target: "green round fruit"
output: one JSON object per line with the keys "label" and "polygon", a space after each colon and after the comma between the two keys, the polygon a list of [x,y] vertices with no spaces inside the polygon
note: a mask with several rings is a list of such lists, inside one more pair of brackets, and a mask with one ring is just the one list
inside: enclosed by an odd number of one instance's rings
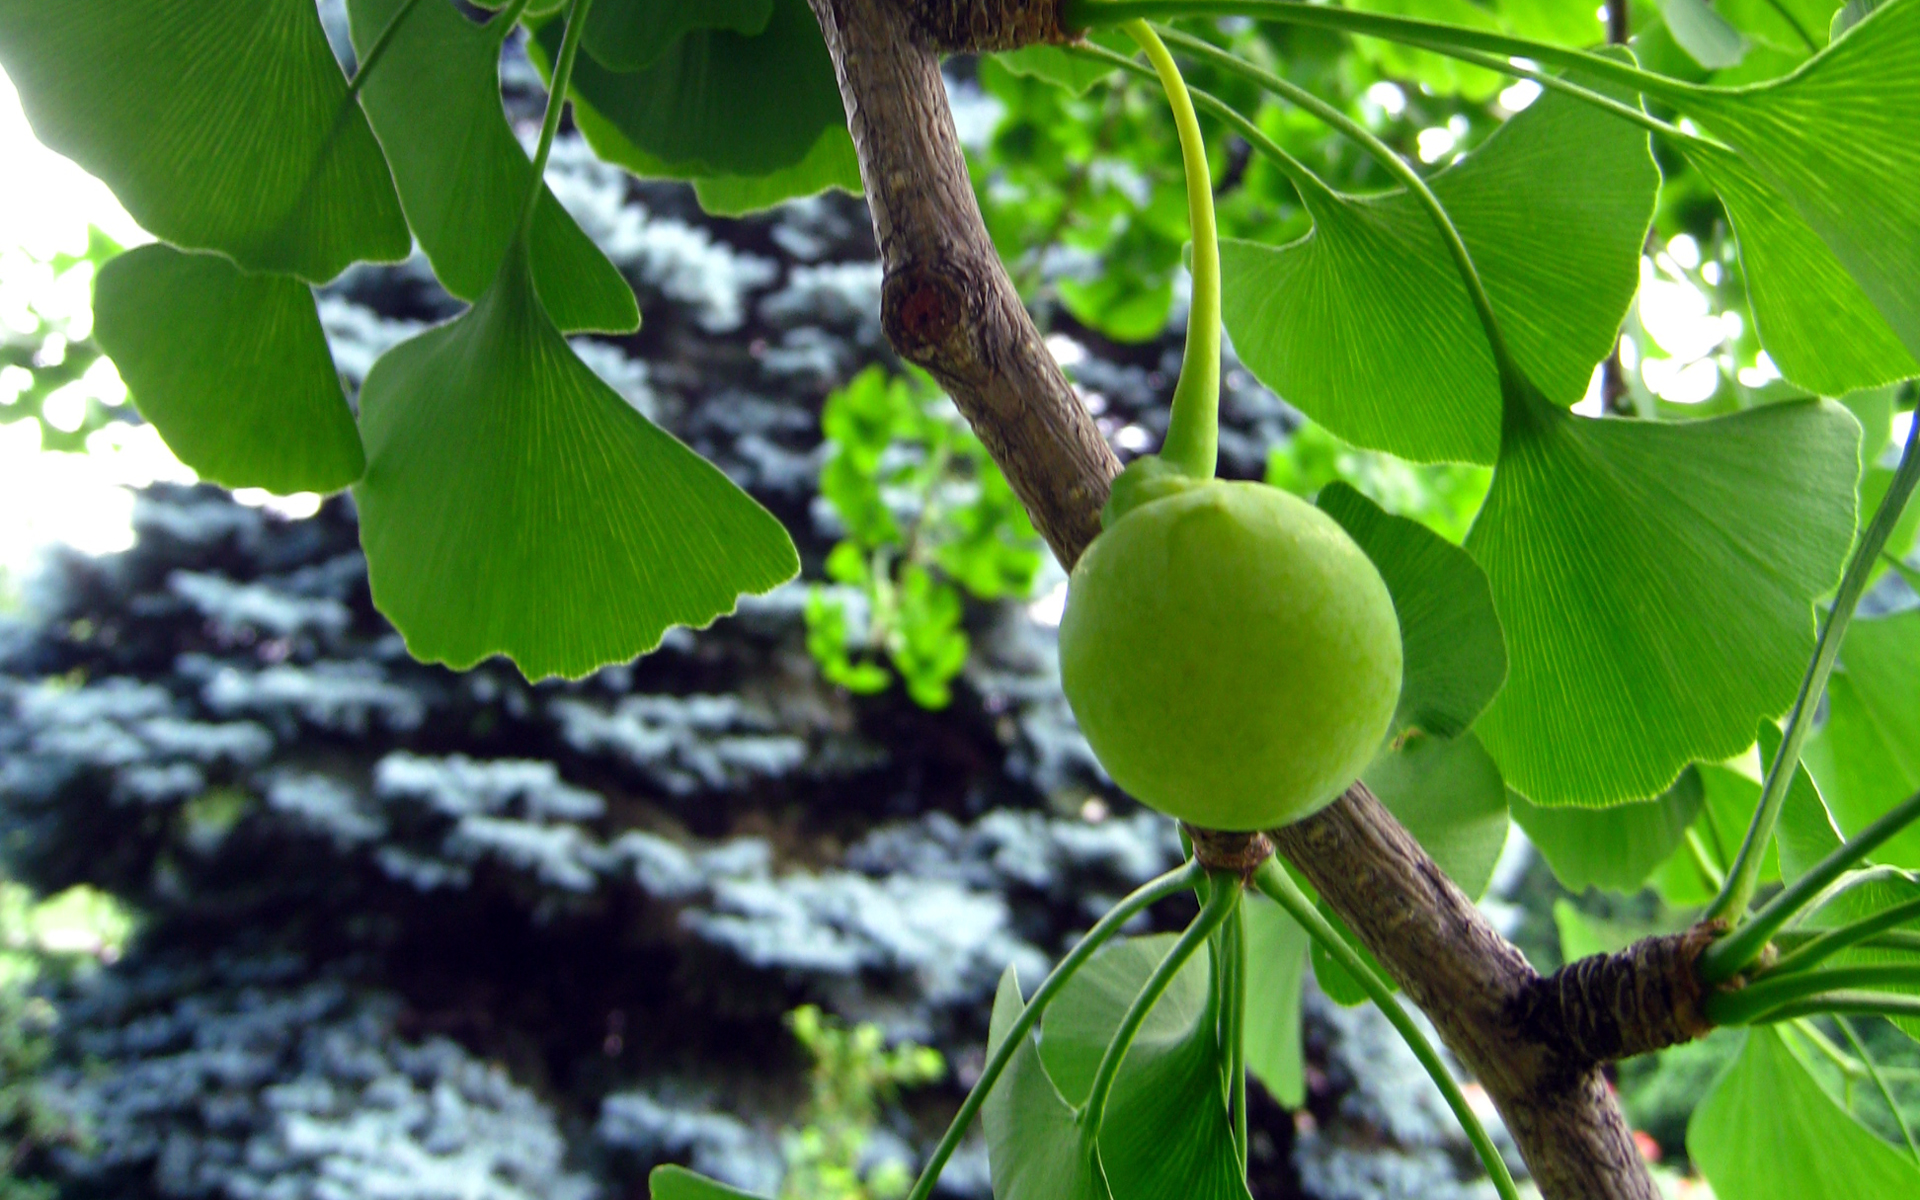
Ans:
{"label": "green round fruit", "polygon": [[1335,521],[1310,504],[1278,489],[1244,482],[1207,481],[1162,494],[1125,512],[1096,539],[1073,570],[1059,639],[1065,693],[1097,757],[1120,787],[1162,812],[1202,828],[1244,832],[1275,827],[1308,815],[1330,802],[1359,775],[1386,738],[1401,686],[1402,646],[1392,598],[1370,560]]}

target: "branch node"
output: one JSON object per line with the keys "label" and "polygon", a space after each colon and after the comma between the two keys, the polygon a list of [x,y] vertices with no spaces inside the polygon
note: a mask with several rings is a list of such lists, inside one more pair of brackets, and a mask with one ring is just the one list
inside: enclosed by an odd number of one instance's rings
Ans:
{"label": "branch node", "polygon": [[1702,1005],[1709,990],[1698,972],[1698,957],[1727,928],[1724,920],[1701,923],[1678,934],[1649,937],[1613,954],[1596,955],[1573,962],[1525,990],[1516,1000],[1517,1023],[1545,1045],[1564,1047],[1576,1069],[1632,1057],[1703,1037],[1714,1028]]}
{"label": "branch node", "polygon": [[1236,832],[1211,830],[1181,823],[1192,844],[1195,860],[1210,870],[1235,872],[1245,881],[1274,853],[1274,845],[1265,833],[1257,832]]}
{"label": "branch node", "polygon": [[943,53],[978,53],[1009,50],[1037,44],[1059,44],[1074,40],[1075,35],[1064,23],[1064,0],[902,0],[926,45]]}

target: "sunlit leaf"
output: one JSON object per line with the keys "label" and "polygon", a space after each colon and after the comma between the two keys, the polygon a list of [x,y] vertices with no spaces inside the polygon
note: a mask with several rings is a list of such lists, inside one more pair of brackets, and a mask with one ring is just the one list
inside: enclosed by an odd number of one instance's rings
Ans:
{"label": "sunlit leaf", "polygon": [[1822,1090],[1773,1030],[1759,1027],[1748,1032],[1744,1049],[1692,1115],[1687,1132],[1687,1152],[1720,1197],[1777,1200],[1904,1200],[1920,1193],[1920,1172],[1910,1159],[1857,1122]]}
{"label": "sunlit leaf", "polygon": [[1301,1036],[1302,991],[1308,960],[1309,937],[1305,930],[1274,902],[1251,890],[1243,900],[1248,990],[1244,1040],[1246,1065],[1281,1106],[1295,1110],[1305,1103],[1305,1080]]}
{"label": "sunlit leaf", "polygon": [[677,1165],[668,1164],[654,1168],[647,1178],[651,1200],[759,1200],[751,1194],[704,1177]]}
{"label": "sunlit leaf", "polygon": [[128,385],[133,402],[180,459],[204,478],[232,487],[257,487],[280,493],[335,491],[358,479],[366,460],[308,285],[288,275],[244,273],[225,257],[151,244],[118,256],[101,268],[94,293],[95,334]]}
{"label": "sunlit leaf", "polygon": [[[1092,1155],[1082,1154],[1080,1132],[1072,1109],[1052,1081],[1031,1036],[1015,1052],[1001,1078],[982,1105],[981,1114],[989,1155],[994,1200],[1111,1200]],[[1000,980],[992,1012],[987,1053],[996,1051],[1024,1009],[1014,969],[1009,967]]]}
{"label": "sunlit leaf", "polygon": [[1698,771],[1688,770],[1659,798],[1600,809],[1577,807],[1540,807],[1515,792],[1508,796],[1512,815],[1547,861],[1562,884],[1575,893],[1592,886],[1628,892],[1638,889],[1659,864],[1675,852],[1700,809],[1705,795]]}
{"label": "sunlit leaf", "polygon": [[[1920,788],[1920,609],[1911,609],[1888,616],[1853,620],[1840,653],[1840,665],[1829,681],[1826,723],[1806,749],[1805,760],[1814,772],[1840,829],[1851,835]],[[1874,861],[1920,869],[1920,826],[1909,826],[1873,854]]]}
{"label": "sunlit leaf", "polygon": [[1695,423],[1589,420],[1516,404],[1488,500],[1466,543],[1490,580],[1511,660],[1508,682],[1475,727],[1509,783],[1537,804],[1613,805],[1663,793],[1689,761],[1725,759],[1749,747],[1759,719],[1779,715],[1791,703],[1814,642],[1812,600],[1836,583],[1853,530],[1858,424],[1830,400],[1776,405]]}
{"label": "sunlit leaf", "polygon": [[0,0],[0,57],[39,139],[104,180],[141,226],[179,246],[220,251],[252,269],[287,272],[315,282],[329,280],[356,259],[395,260],[406,257],[411,245],[386,164],[330,50],[313,0]]}
{"label": "sunlit leaf", "polygon": [[[1026,47],[997,55],[994,60],[1015,74],[1045,79],[1077,95],[1085,94],[1097,83],[1111,75],[1117,68],[1107,63],[1071,54],[1063,47],[1041,44]],[[1122,54],[1131,55],[1137,52],[1137,46],[1125,32],[1117,28],[1105,27],[1087,31],[1086,38],[1090,42]]]}
{"label": "sunlit leaf", "polygon": [[[1241,1177],[1223,1090],[1224,1061],[1216,1027],[1218,1008],[1210,994],[1210,968],[1203,952],[1190,959],[1152,1011],[1121,1065],[1099,1140],[1100,1162],[1114,1200],[1159,1200],[1172,1194],[1204,1200],[1246,1200],[1248,1193]],[[1064,1097],[1083,1104],[1103,1051],[1135,996],[1171,948],[1175,938],[1167,935],[1111,943],[1056,997],[1043,1022],[1041,1056]]]}
{"label": "sunlit leaf", "polygon": [[1686,155],[1716,189],[1734,227],[1758,336],[1783,376],[1818,394],[1837,395],[1920,374],[1920,367],[1860,286],[1788,199],[1739,157],[1708,143],[1682,143]]}
{"label": "sunlit leaf", "polygon": [[1386,751],[1368,767],[1361,778],[1462,890],[1471,897],[1479,897],[1487,888],[1509,832],[1507,790],[1495,764],[1472,732],[1447,740],[1414,732],[1407,734],[1397,748]]}
{"label": "sunlit leaf", "polygon": [[[1440,95],[1458,94],[1467,99],[1484,99],[1500,89],[1506,83],[1498,74],[1426,51],[1374,38],[1355,38],[1354,49],[1361,56],[1376,63],[1385,77],[1413,80]],[[1351,7],[1365,11],[1432,21],[1464,28],[1498,31],[1499,23],[1486,8],[1467,0],[1355,0]]]}
{"label": "sunlit leaf", "polygon": [[772,13],[773,0],[704,0],[700,3],[688,3],[684,0],[598,0],[590,10],[581,47],[598,62],[615,71],[637,71],[652,64],[678,39],[692,30],[722,30],[754,36],[764,29]]}
{"label": "sunlit leaf", "polygon": [[1920,173],[1920,0],[1890,0],[1786,79],[1753,87],[1730,89],[1672,87],[1664,97],[1736,150],[1791,201],[1871,299],[1911,354],[1920,355],[1920,194],[1910,184]]}
{"label": "sunlit leaf", "polygon": [[[473,301],[488,289],[512,239],[533,182],[531,164],[503,114],[499,88],[499,41],[494,33],[462,17],[450,4],[436,0],[416,4],[394,35],[384,59],[363,88],[363,102],[388,157],[410,225],[444,286],[457,297]],[[639,326],[639,314],[630,286],[543,185],[533,218],[531,256],[534,279],[549,317],[565,331],[627,332]],[[408,0],[350,0],[348,10],[355,49],[364,55]]]}
{"label": "sunlit leaf", "polygon": [[[570,84],[579,128],[597,154],[643,175],[683,178],[768,175],[804,161],[826,131],[846,123],[838,86],[819,27],[805,0],[772,0],[771,15],[762,32],[748,36],[722,29],[697,29],[685,34],[647,68],[629,72],[612,71],[588,56],[577,61]],[[558,50],[564,23],[554,20],[541,26],[533,43],[548,63]]]}
{"label": "sunlit leaf", "polygon": [[390,351],[369,372],[360,400],[369,467],[356,491],[374,601],[401,631],[415,656],[464,668],[494,654],[506,654],[531,678],[579,675],[651,650],[670,625],[702,626],[733,610],[740,593],[763,593],[798,573],[797,555],[780,524],[715,468],[642,417],[575,356],[534,296],[523,246],[516,242],[495,284],[469,312]]}
{"label": "sunlit leaf", "polygon": [[[1418,461],[1494,462],[1499,450],[1502,402],[1491,352],[1454,263],[1425,209],[1402,191],[1368,199],[1343,196],[1307,183],[1302,196],[1316,224],[1309,236],[1282,248],[1229,239],[1222,241],[1223,315],[1239,356],[1260,379],[1334,433],[1354,443]],[[1549,93],[1506,124],[1486,144],[1429,183],[1457,227],[1486,286],[1505,337],[1522,368],[1554,401],[1568,405],[1584,395],[1594,366],[1608,354],[1638,283],[1639,259],[1659,182],[1644,132],[1598,109]]]}
{"label": "sunlit leaf", "polygon": [[1412,726],[1444,740],[1465,732],[1501,688],[1508,667],[1505,647],[1487,578],[1469,555],[1416,521],[1391,515],[1347,484],[1336,482],[1321,490],[1315,503],[1335,519],[1368,555],[1388,587],[1399,619],[1404,659],[1402,689],[1392,728],[1397,732]]}

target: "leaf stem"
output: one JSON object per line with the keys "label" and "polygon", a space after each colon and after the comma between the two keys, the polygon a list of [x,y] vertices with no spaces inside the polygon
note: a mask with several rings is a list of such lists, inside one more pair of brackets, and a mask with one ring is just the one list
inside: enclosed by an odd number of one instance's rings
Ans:
{"label": "leaf stem", "polygon": [[1685,142],[1702,143],[1711,139],[1661,120],[1635,105],[1628,104],[1573,82],[1567,78],[1516,62],[1509,58],[1465,49],[1453,52],[1452,57],[1488,70],[1533,81],[1547,89],[1560,92],[1645,129],[1649,132]]}
{"label": "leaf stem", "polygon": [[1247,971],[1244,906],[1236,905],[1223,938],[1225,971],[1222,983],[1226,1005],[1223,1027],[1223,1036],[1227,1050],[1231,1109],[1241,1177],[1245,1178],[1248,1170],[1249,1144],[1245,1058],[1245,1032],[1248,975]]}
{"label": "leaf stem", "polygon": [[1211,887],[1205,906],[1154,970],[1132,1002],[1104,1052],[1096,1070],[1087,1099],[1077,1115],[1084,1151],[1090,1154],[1096,1145],[1118,1072],[1142,1025],[1180,970],[1192,956],[1230,916],[1241,899],[1241,881],[1230,872],[1208,872]]}
{"label": "leaf stem", "polygon": [[1783,1005],[1754,1019],[1751,1024],[1770,1024],[1812,1016],[1838,1016],[1842,1014],[1875,1015],[1894,1017],[1920,1018],[1920,995],[1845,990],[1823,993]]}
{"label": "leaf stem", "polygon": [[[1858,944],[1865,948],[1888,949],[1920,953],[1920,931],[1893,930],[1866,938]],[[1826,934],[1807,930],[1783,930],[1773,938],[1775,945],[1785,948],[1796,949]]]}
{"label": "leaf stem", "polygon": [[1205,875],[1204,869],[1191,860],[1133,891],[1095,924],[1044,980],[986,1064],[943,1137],[930,1156],[907,1200],[928,1200],[943,1168],[958,1148],[985,1099],[1051,1001],[1087,960],[1137,914],[1158,902],[1186,890]]}
{"label": "leaf stem", "polygon": [[1192,248],[1192,295],[1186,333],[1185,354],[1173,398],[1169,425],[1160,458],[1191,477],[1205,480],[1214,477],[1217,461],[1221,344],[1220,264],[1210,169],[1193,101],[1170,52],[1145,21],[1129,21],[1123,29],[1145,51],[1166,93],[1180,141],[1190,217]]}
{"label": "leaf stem", "polygon": [[405,0],[401,8],[393,15],[382,29],[365,57],[357,64],[355,72],[348,86],[348,97],[350,101],[359,94],[375,68],[384,57],[394,41],[401,27],[418,5],[421,0]]}
{"label": "leaf stem", "polygon": [[[1920,479],[1920,421],[1911,424],[1900,464],[1875,514],[1850,559],[1819,637],[1778,749],[1768,770],[1759,804],[1722,890],[1705,914],[1705,919],[1730,919],[1747,908],[1756,889],[1762,856],[1773,833],[1811,727],[1813,712],[1823,694],[1849,624],[1880,553]],[[1702,960],[1704,978],[1711,984],[1724,981],[1753,961],[1779,923],[1754,934],[1751,922],[1708,949]],[[1789,908],[1777,914],[1781,921],[1794,910]],[[1767,907],[1773,910],[1792,889]]]}
{"label": "leaf stem", "polygon": [[1784,956],[1767,972],[1766,978],[1807,970],[1840,951],[1920,917],[1920,898],[1916,898],[1835,929],[1823,933]]}
{"label": "leaf stem", "polygon": [[1705,1015],[1717,1025],[1746,1024],[1765,1017],[1784,1005],[1820,994],[1883,987],[1893,988],[1920,987],[1920,964],[1874,964],[1795,973],[1782,977],[1766,976],[1742,989],[1712,993],[1704,1005]]}
{"label": "leaf stem", "polygon": [[1518,1193],[1508,1167],[1437,1051],[1380,978],[1317,910],[1276,857],[1263,864],[1253,878],[1260,891],[1278,903],[1357,981],[1406,1042],[1441,1092],[1478,1154],[1502,1200],[1518,1200]]}
{"label": "leaf stem", "polygon": [[1291,0],[1065,0],[1063,23],[1074,29],[1113,25],[1136,19],[1171,20],[1196,17],[1235,16],[1376,37],[1457,57],[1462,49],[1521,57],[1583,71],[1593,77],[1676,102],[1703,90],[1683,81],[1643,71],[1603,55],[1488,31],[1462,28],[1442,23]]}
{"label": "leaf stem", "polygon": [[1920,1164],[1920,1144],[1916,1144],[1914,1133],[1877,1064],[1848,1019],[1836,1016],[1835,1021],[1858,1059],[1865,1069],[1897,1123],[1911,1156]]}
{"label": "leaf stem", "polygon": [[531,0],[512,0],[512,2],[488,19],[484,27],[491,33],[497,26],[498,32],[494,35],[502,44],[517,24],[529,5]]}
{"label": "leaf stem", "polygon": [[1726,981],[1758,957],[1772,935],[1851,866],[1920,818],[1920,792],[1916,792],[1827,856],[1772,899],[1732,933],[1709,947],[1701,956],[1701,977],[1710,984]]}
{"label": "leaf stem", "polygon": [[1423,179],[1402,157],[1369,131],[1327,102],[1273,73],[1243,61],[1224,50],[1189,35],[1170,30],[1161,31],[1166,40],[1183,51],[1225,71],[1236,74],[1285,99],[1356,142],[1404,184],[1429,213],[1454,263],[1480,320],[1503,384],[1519,383],[1525,377],[1514,362],[1500,329],[1488,294],[1466,246],[1451,218]]}
{"label": "leaf stem", "polygon": [[518,241],[524,244],[530,234],[538,200],[544,187],[544,173],[565,105],[571,73],[576,61],[592,0],[571,0],[560,50],[555,62],[550,81],[548,101],[537,148],[532,163],[532,184],[520,215]]}

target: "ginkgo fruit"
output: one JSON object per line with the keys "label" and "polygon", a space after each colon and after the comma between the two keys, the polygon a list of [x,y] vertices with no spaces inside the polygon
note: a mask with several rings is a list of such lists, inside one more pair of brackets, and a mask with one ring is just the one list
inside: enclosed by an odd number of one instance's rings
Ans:
{"label": "ginkgo fruit", "polygon": [[1332,518],[1291,494],[1260,484],[1217,480],[1187,483],[1145,499],[1113,520],[1075,565],[1059,634],[1064,690],[1095,755],[1120,787],[1161,812],[1206,829],[1245,831],[1277,827],[1311,814],[1337,798],[1376,754],[1388,734],[1402,679],[1402,645],[1393,600],[1371,561]]}

